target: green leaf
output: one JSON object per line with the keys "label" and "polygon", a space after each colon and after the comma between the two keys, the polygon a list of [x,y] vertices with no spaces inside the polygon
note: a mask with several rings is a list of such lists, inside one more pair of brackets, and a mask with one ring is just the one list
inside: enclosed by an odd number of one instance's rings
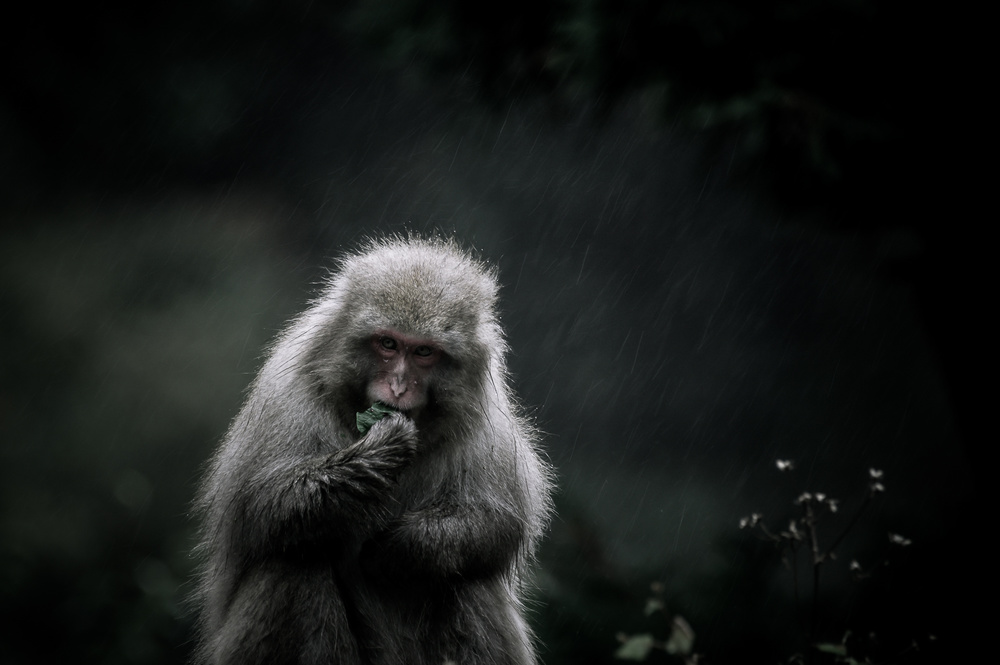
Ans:
{"label": "green leaf", "polygon": [[816,644],[816,649],[822,652],[834,654],[840,656],[847,656],[847,651],[846,646],[842,644],[824,643]]}
{"label": "green leaf", "polygon": [[358,431],[363,435],[377,422],[389,414],[394,412],[395,410],[384,404],[376,402],[370,408],[363,412],[356,414],[356,422]]}
{"label": "green leaf", "polygon": [[655,612],[664,610],[664,604],[661,599],[654,598],[650,598],[646,600],[646,605],[644,611],[644,615],[649,616]]}
{"label": "green leaf", "polygon": [[689,655],[692,651],[695,637],[694,631],[684,618],[680,616],[675,616],[672,622],[672,630],[664,649],[671,654]]}
{"label": "green leaf", "polygon": [[628,637],[615,653],[615,658],[623,660],[644,661],[647,657],[654,644],[654,639],[652,635],[648,634],[641,634]]}

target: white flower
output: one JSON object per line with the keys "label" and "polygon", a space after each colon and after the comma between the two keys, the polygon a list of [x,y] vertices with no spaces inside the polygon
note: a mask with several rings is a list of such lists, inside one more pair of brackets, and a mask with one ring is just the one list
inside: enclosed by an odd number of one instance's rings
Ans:
{"label": "white flower", "polygon": [[757,525],[760,521],[762,519],[763,515],[759,513],[752,513],[752,515],[748,517],[744,517],[740,519],[739,524],[739,529],[748,528],[752,528]]}
{"label": "white flower", "polygon": [[888,533],[889,541],[894,544],[899,545],[904,547],[912,544],[912,541],[899,534],[890,533]]}

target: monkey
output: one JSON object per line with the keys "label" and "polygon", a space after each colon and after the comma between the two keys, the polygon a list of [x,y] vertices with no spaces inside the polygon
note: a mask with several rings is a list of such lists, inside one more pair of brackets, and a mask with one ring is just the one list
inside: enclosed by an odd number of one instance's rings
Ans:
{"label": "monkey", "polygon": [[[277,336],[239,411],[207,467],[194,507],[201,521],[196,599],[198,636],[194,661],[201,665],[319,665],[520,665],[536,663],[534,638],[523,615],[527,574],[552,512],[553,470],[541,453],[538,431],[514,394],[506,366],[507,343],[499,322],[497,271],[450,238],[394,236],[372,239],[343,257],[315,300]],[[362,435],[357,417],[375,404],[381,417]]]}

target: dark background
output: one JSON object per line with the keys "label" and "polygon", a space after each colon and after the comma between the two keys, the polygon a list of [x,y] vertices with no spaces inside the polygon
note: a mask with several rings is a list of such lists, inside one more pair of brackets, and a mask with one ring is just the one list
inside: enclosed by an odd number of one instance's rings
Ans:
{"label": "dark background", "polygon": [[[983,621],[968,606],[992,577],[985,519],[984,387],[992,383],[984,342],[986,215],[971,205],[992,152],[979,91],[980,19],[958,4],[943,14],[911,4],[857,0],[790,2],[517,1],[499,4],[411,1],[31,5],[0,27],[0,344],[0,662],[183,663],[191,650],[191,618],[187,609],[194,525],[188,513],[200,469],[236,411],[269,339],[307,302],[337,255],[368,235],[410,231],[452,234],[500,267],[515,383],[539,422],[559,478],[558,515],[543,549],[531,611],[546,663],[612,663],[618,632],[668,634],[662,614],[642,614],[650,583],[660,582],[668,612],[683,615],[696,632],[695,649],[707,663],[775,663],[810,652],[779,552],[737,525],[755,510],[776,530],[785,527],[800,491],[825,491],[843,502],[820,530],[829,545],[864,497],[869,467],[884,470],[887,492],[868,509],[821,573],[819,639],[837,643],[850,629],[852,654],[879,662],[960,662],[978,648]],[[847,579],[852,558],[875,571],[861,583]],[[886,533],[904,534],[913,545],[893,548]],[[778,473],[775,459],[794,459],[794,472]]]}

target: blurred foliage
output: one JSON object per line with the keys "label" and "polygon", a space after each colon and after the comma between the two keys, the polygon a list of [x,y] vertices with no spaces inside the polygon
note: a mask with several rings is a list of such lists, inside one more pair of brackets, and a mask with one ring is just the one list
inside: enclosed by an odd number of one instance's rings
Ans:
{"label": "blurred foliage", "polygon": [[[211,200],[120,210],[121,226],[86,218],[48,220],[25,232],[6,234],[0,252],[1,345],[5,350],[0,381],[0,580],[0,661],[5,663],[92,662],[180,663],[187,659],[191,617],[185,603],[192,564],[193,526],[187,515],[199,467],[237,407],[239,396],[257,363],[258,352],[294,304],[267,299],[294,275],[275,252],[265,227],[254,223],[268,206],[260,201],[220,218]],[[58,626],[58,639],[39,638],[42,626]]]}
{"label": "blurred foliage", "polygon": [[[544,548],[539,593],[545,601],[531,616],[542,646],[542,662],[589,663],[611,665],[620,662],[616,635],[665,635],[664,619],[680,615],[697,631],[698,652],[707,653],[711,663],[775,663],[794,649],[794,611],[785,592],[773,583],[780,564],[770,547],[737,531],[720,538],[710,552],[702,553],[705,558],[718,558],[719,563],[700,573],[693,573],[677,561],[666,556],[659,567],[638,567],[626,570],[615,566],[607,551],[611,545],[571,502],[560,496],[556,526]],[[649,612],[650,580],[658,580],[654,596],[664,604]],[[648,662],[676,662],[663,650],[652,650]],[[646,526],[655,531],[655,523]]]}
{"label": "blurred foliage", "polygon": [[214,185],[244,171],[252,177],[261,156],[247,144],[264,145],[275,124],[307,94],[338,51],[331,40],[336,34],[321,4],[295,0],[288,2],[154,2],[125,6],[116,3],[62,4],[57,9],[24,4],[16,20],[5,21],[0,33],[0,196],[36,202],[53,193],[98,189],[110,193],[168,186],[175,183]]}
{"label": "blurred foliage", "polygon": [[[519,0],[503,3],[420,0],[349,0],[233,3],[218,2],[64,6],[54,13],[31,5],[0,34],[3,59],[0,119],[0,174],[11,196],[24,186],[47,189],[73,183],[134,188],[183,179],[204,183],[253,174],[279,148],[267,142],[274,129],[311,105],[327,70],[345,65],[345,51],[362,42],[396,66],[415,62],[444,79],[459,96],[473,94],[504,108],[515,97],[541,93],[557,115],[575,117],[592,108],[598,117],[636,94],[656,104],[668,125],[685,128],[716,144],[711,159],[740,181],[769,190],[782,205],[834,212],[839,224],[919,223],[914,219],[885,219],[932,165],[967,128],[968,109],[960,105],[964,69],[953,69],[978,42],[964,38],[956,22],[896,0],[760,0],[748,3],[729,0]],[[955,164],[936,178],[954,176]]]}
{"label": "blurred foliage", "polygon": [[[953,81],[940,78],[959,40],[956,24],[914,6],[888,0],[759,0],[751,3],[728,0],[551,0],[493,3],[437,2],[433,0],[391,0],[353,3],[351,30],[397,63],[416,60],[434,71],[460,75],[474,84],[476,90],[502,107],[514,95],[544,92],[555,109],[574,116],[580,107],[596,107],[599,116],[636,93],[655,101],[668,124],[690,129],[715,143],[713,162],[718,158],[737,179],[769,189],[781,205],[838,211],[840,224],[874,224],[922,174],[914,165],[940,156],[945,143],[927,129],[927,121],[948,122],[940,111],[950,108]],[[876,207],[876,215],[845,215],[859,206]]]}

